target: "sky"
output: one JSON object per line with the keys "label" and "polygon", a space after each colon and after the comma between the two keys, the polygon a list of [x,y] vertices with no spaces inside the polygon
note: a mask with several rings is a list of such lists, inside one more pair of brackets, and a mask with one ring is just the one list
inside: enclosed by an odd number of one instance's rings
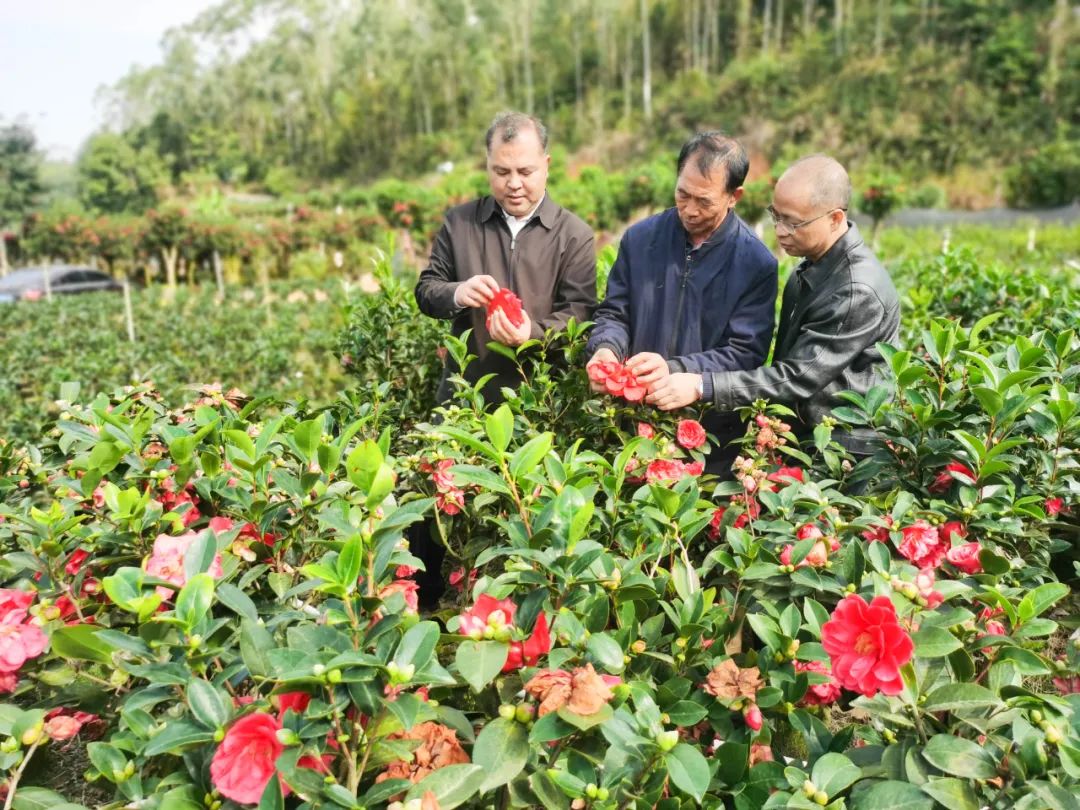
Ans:
{"label": "sky", "polygon": [[36,133],[38,145],[51,159],[72,160],[87,137],[103,124],[103,116],[94,101],[97,90],[122,78],[134,64],[146,67],[161,61],[161,38],[168,29],[190,21],[218,0],[0,0],[0,122],[6,124],[20,118]]}

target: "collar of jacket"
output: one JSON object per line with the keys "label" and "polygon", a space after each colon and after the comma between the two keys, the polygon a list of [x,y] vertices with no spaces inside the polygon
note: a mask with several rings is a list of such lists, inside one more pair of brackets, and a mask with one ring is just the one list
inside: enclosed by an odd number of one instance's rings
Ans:
{"label": "collar of jacket", "polygon": [[[533,215],[532,219],[537,219],[546,229],[551,230],[554,226],[558,207],[546,192],[544,197]],[[478,211],[479,221],[483,223],[495,216],[503,217],[503,212],[492,195],[487,195],[481,199]]]}
{"label": "collar of jacket", "polygon": [[817,262],[812,262],[801,267],[798,271],[800,281],[812,290],[830,276],[832,272],[846,254],[853,249],[863,244],[863,240],[856,224],[848,219],[848,230],[843,236],[839,238]]}
{"label": "collar of jacket", "polygon": [[737,218],[734,213],[734,208],[729,210],[723,221],[708,238],[695,248],[692,245],[689,234],[676,214],[679,227],[683,232],[687,248],[700,256],[705,252],[722,243],[737,229]]}

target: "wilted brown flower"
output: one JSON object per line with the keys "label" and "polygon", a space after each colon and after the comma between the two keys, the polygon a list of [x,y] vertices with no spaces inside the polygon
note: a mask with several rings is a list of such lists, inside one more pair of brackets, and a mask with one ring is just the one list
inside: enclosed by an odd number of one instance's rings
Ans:
{"label": "wilted brown flower", "polygon": [[570,711],[583,716],[595,714],[613,697],[609,684],[604,677],[596,673],[592,665],[587,663],[586,667],[575,669],[572,673],[561,670],[540,670],[525,686],[526,691],[541,702],[537,715],[541,717],[564,706]]}
{"label": "wilted brown flower", "polygon": [[388,740],[416,740],[421,743],[413,752],[412,762],[399,760],[391,763],[386,770],[376,778],[376,783],[391,779],[407,779],[415,784],[432,772],[448,765],[470,763],[469,757],[459,743],[455,731],[449,727],[429,721],[417,724],[407,731],[400,731],[390,734]]}
{"label": "wilted brown flower", "polygon": [[731,700],[739,698],[754,699],[758,691],[763,685],[758,668],[741,668],[731,659],[726,659],[713,668],[708,675],[704,687],[706,692],[716,697]]}

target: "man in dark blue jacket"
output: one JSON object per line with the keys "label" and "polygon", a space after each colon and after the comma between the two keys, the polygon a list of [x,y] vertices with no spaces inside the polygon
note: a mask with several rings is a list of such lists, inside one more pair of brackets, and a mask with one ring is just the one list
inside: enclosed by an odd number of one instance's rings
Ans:
{"label": "man in dark blue jacket", "polygon": [[739,143],[720,132],[703,132],[695,135],[680,149],[674,207],[630,227],[624,235],[607,283],[606,297],[594,316],[595,325],[588,344],[589,363],[622,360],[650,390],[674,373],[702,373],[751,369],[763,365],[772,339],[778,281],[776,258],[732,210],[742,195],[748,164],[747,154]]}

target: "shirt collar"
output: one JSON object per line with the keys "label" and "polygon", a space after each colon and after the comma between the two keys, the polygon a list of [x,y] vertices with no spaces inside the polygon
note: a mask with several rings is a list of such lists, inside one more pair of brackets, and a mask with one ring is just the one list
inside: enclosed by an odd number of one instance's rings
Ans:
{"label": "shirt collar", "polygon": [[732,208],[725,217],[724,220],[708,238],[695,248],[692,245],[689,234],[682,225],[680,219],[680,227],[683,227],[687,248],[693,251],[705,251],[723,242],[734,231],[737,226],[737,217]]}
{"label": "shirt collar", "polygon": [[[558,207],[545,192],[543,198],[528,216],[537,218],[544,227],[550,230],[554,225]],[[507,216],[491,195],[487,195],[481,201],[479,215],[481,221],[485,222],[497,214],[502,217]]]}
{"label": "shirt collar", "polygon": [[846,254],[851,250],[861,245],[863,240],[856,224],[848,219],[848,231],[836,241],[820,259],[815,262],[805,261],[798,266],[797,271],[800,281],[811,289],[828,277]]}

